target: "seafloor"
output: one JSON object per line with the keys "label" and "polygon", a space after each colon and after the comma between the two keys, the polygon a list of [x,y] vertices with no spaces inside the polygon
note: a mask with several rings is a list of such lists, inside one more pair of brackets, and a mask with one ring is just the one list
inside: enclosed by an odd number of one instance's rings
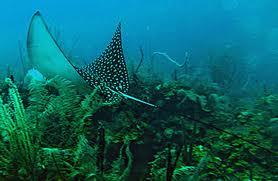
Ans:
{"label": "seafloor", "polygon": [[139,73],[132,73],[130,87],[130,94],[159,106],[155,108],[129,100],[124,100],[118,103],[112,104],[103,103],[101,95],[97,89],[86,95],[80,94],[74,85],[59,76],[47,81],[38,81],[32,80],[24,84],[10,79],[2,80],[0,86],[2,96],[0,100],[0,126],[1,130],[0,145],[0,180],[104,180],[108,181],[133,180],[225,180],[275,180],[277,171],[277,132],[278,110],[278,95],[266,90],[245,102],[235,95],[227,94],[225,89],[220,84],[194,79],[187,76],[166,81]]}

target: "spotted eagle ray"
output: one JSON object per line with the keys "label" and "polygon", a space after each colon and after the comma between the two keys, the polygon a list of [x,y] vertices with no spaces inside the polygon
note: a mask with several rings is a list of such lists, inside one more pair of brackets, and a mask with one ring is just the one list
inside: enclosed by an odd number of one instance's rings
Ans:
{"label": "spotted eagle ray", "polygon": [[[73,65],[65,55],[51,34],[47,26],[40,13],[38,12],[33,15],[29,28],[27,40],[27,48],[29,59],[33,66],[47,78],[50,78],[59,75],[84,88],[93,87],[91,88],[99,87],[106,96],[105,97],[106,101],[118,101],[122,97],[134,100],[150,106],[156,107],[156,106],[131,96],[127,94],[129,88],[127,70],[123,54],[121,39],[121,26],[119,25],[115,34],[112,40],[107,48],[98,59],[89,65],[79,68]],[[206,123],[200,120],[196,120],[186,115],[188,121],[189,120],[197,122],[209,127],[233,136],[255,146],[265,150],[272,154],[277,155],[277,153],[261,146],[240,136],[226,131],[211,124]]]}
{"label": "spotted eagle ray", "polygon": [[103,94],[105,102],[118,102],[123,98],[130,99],[151,106],[156,107],[155,105],[144,101],[129,95],[128,96],[129,82],[128,75],[122,47],[121,28],[121,24],[119,24],[111,41],[103,53],[94,61],[88,65],[80,68],[74,65],[67,57],[59,46],[50,32],[45,21],[38,10],[32,17],[28,32],[27,41],[27,49],[30,61],[33,66],[47,78],[53,77],[59,75],[71,81],[76,84],[81,85],[85,90],[88,86],[92,88],[99,88]]}

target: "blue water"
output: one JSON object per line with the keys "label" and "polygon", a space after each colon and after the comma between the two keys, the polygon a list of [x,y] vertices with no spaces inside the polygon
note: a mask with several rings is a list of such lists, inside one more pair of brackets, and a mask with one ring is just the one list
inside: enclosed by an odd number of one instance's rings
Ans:
{"label": "blue water", "polygon": [[252,69],[258,76],[258,80],[277,83],[278,51],[278,2],[274,0],[206,0],[162,0],[158,1],[144,0],[139,1],[135,0],[84,0],[80,1],[68,0],[27,1],[17,0],[1,1],[0,12],[0,57],[1,67],[7,64],[18,65],[19,56],[18,45],[20,41],[24,46],[29,22],[31,17],[36,10],[40,10],[53,32],[57,33],[64,49],[71,50],[72,55],[88,62],[100,54],[111,38],[117,24],[122,21],[124,49],[127,59],[139,59],[138,47],[142,46],[148,56],[154,51],[161,51],[166,52],[179,62],[183,62],[185,53],[189,51],[192,64],[200,64],[207,59],[209,53],[219,49],[233,47],[241,51],[242,58],[250,62]]}
{"label": "blue water", "polygon": [[[170,180],[188,179],[193,180],[198,177],[203,180],[276,180],[275,164],[277,152],[278,126],[278,0],[33,0],[1,0],[0,5],[0,180],[144,180],[160,179],[164,177]],[[122,25],[122,44],[120,40],[119,28],[114,37],[113,42],[95,64],[79,69],[83,65],[93,61],[106,49],[120,21]],[[39,10],[43,16],[36,15],[28,40],[29,63],[26,47],[27,33],[31,18]],[[144,54],[144,60],[138,72],[134,71],[141,58],[140,47]],[[45,29],[42,19],[46,21],[52,35]],[[63,55],[52,40],[53,37],[64,52]],[[160,57],[153,57],[153,52],[159,52]],[[121,43],[126,60],[123,60]],[[107,107],[102,101],[113,104]],[[182,66],[177,66],[185,61],[189,61]],[[95,90],[85,89],[89,86]]]}

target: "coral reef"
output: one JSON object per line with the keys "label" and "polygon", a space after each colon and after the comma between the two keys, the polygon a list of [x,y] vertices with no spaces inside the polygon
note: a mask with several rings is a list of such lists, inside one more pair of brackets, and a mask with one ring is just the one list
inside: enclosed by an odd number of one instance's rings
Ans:
{"label": "coral reef", "polygon": [[252,180],[274,180],[277,166],[276,158],[277,152],[277,144],[278,96],[271,94],[259,96],[252,106],[240,106],[231,104],[230,97],[226,95],[213,83],[175,81],[167,82],[147,78],[143,79],[142,75],[138,73],[135,81],[131,82],[131,93],[146,101],[154,102],[158,108],[149,107],[129,101],[113,104],[104,102],[98,88],[87,95],[80,94],[75,86],[69,81],[57,76],[49,80],[31,78],[25,82],[28,86],[18,88],[9,78],[1,82],[0,117],[0,180],[125,180]]}

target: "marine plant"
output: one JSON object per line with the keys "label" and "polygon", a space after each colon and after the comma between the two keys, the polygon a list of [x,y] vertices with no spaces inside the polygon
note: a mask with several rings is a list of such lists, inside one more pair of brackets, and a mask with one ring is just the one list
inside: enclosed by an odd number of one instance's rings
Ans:
{"label": "marine plant", "polygon": [[[69,81],[58,76],[48,80],[31,80],[28,89],[23,88],[19,92],[14,83],[7,79],[2,86],[1,113],[1,128],[0,175],[1,179],[33,180],[124,180],[144,179],[161,180],[213,180],[220,179],[224,180],[235,179],[272,179],[274,174],[269,168],[274,164],[272,156],[267,155],[264,149],[255,146],[224,132],[219,132],[212,128],[206,126],[212,124],[226,131],[237,134],[265,148],[275,150],[275,140],[272,136],[276,115],[276,95],[269,95],[258,99],[256,105],[247,108],[243,106],[233,110],[228,106],[229,99],[209,86],[204,84],[203,88],[192,87],[185,83],[179,82],[164,83],[141,80],[142,89],[130,89],[139,97],[156,103],[160,108],[152,109],[139,106],[128,101],[115,104],[109,104],[102,99],[97,88],[87,95],[80,94],[75,86]],[[25,147],[32,151],[26,152]],[[204,125],[199,122],[208,123]],[[195,122],[191,119],[199,120]]]}
{"label": "marine plant", "polygon": [[[93,90],[92,93],[84,97],[78,96],[77,91],[70,82],[60,77],[56,77],[47,81],[42,81],[32,80],[29,86],[29,100],[27,106],[24,105],[15,84],[9,79],[5,80],[9,90],[9,94],[3,96],[8,96],[6,104],[1,97],[0,101],[1,141],[1,151],[0,174],[2,179],[41,180],[57,179],[61,180],[76,179],[80,180],[103,179],[126,180],[129,176],[130,171],[133,163],[133,157],[130,148],[130,141],[136,139],[136,135],[125,135],[123,131],[118,135],[114,137],[119,139],[119,141],[108,139],[111,138],[109,129],[107,129],[108,135],[101,135],[93,133],[90,128],[92,116],[100,109],[104,106],[111,106],[111,103],[105,103],[98,94],[98,89]],[[110,167],[104,171],[99,164],[100,159],[102,156],[102,163],[106,162],[106,149],[101,149],[102,144],[111,144],[122,145],[119,150],[119,157],[113,162],[104,165]],[[97,137],[95,142],[88,141],[87,137],[92,135]],[[103,140],[102,143],[96,140]],[[128,160],[127,164],[124,160]]]}
{"label": "marine plant", "polygon": [[15,86],[10,79],[6,79],[6,83],[8,84],[9,88],[9,99],[7,103],[4,103],[2,98],[0,98],[0,116],[1,145],[0,143],[1,151],[1,160],[0,164],[1,170],[1,175],[7,177],[16,177],[23,179],[30,179],[31,177],[35,177],[36,173],[38,154],[37,156],[38,146],[38,141],[34,133],[34,125],[32,121],[28,119],[20,96],[18,90]]}

